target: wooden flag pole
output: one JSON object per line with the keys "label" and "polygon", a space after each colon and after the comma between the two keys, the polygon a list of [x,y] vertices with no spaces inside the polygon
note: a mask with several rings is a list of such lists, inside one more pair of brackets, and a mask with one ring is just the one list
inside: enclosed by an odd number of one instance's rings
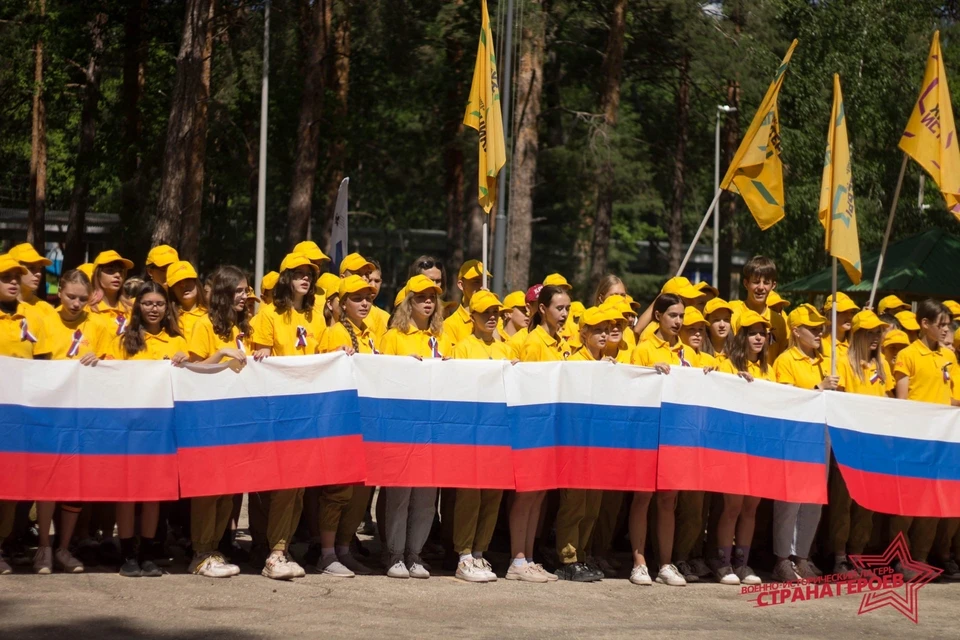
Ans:
{"label": "wooden flag pole", "polygon": [[868,303],[867,307],[873,309],[883,263],[889,240],[896,210],[908,160],[908,155],[904,153],[901,167],[892,202],[884,235]]}
{"label": "wooden flag pole", "polygon": [[704,230],[716,208],[723,190],[719,189],[716,193],[714,198],[707,211],[690,245],[676,275],[681,276]]}
{"label": "wooden flag pole", "polygon": [[832,257],[832,288],[831,331],[831,377],[837,376],[837,362],[836,358],[837,350],[837,298],[838,294],[837,287],[837,257]]}

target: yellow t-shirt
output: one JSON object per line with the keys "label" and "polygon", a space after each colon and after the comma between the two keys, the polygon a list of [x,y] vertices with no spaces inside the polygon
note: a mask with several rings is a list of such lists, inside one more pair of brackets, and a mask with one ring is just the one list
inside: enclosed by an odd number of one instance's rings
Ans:
{"label": "yellow t-shirt", "polygon": [[188,340],[189,353],[204,361],[221,348],[237,348],[246,353],[250,350],[246,338],[237,326],[232,326],[229,340],[224,340],[215,333],[210,316],[206,315],[196,322],[192,333]]}
{"label": "yellow t-shirt", "polygon": [[93,354],[100,358],[114,358],[117,326],[110,318],[100,314],[94,314],[84,311],[77,319],[69,322],[65,321],[59,313],[48,320],[47,327],[52,347],[51,358],[55,360],[73,359],[80,358],[88,354]]}
{"label": "yellow t-shirt", "polygon": [[[774,370],[777,382],[792,385],[800,388],[812,390],[827,376],[831,374],[831,362],[829,356],[819,355],[813,358],[808,358],[797,346],[789,349],[778,357],[774,364]],[[840,386],[843,386],[843,377],[839,376],[841,380]]]}
{"label": "yellow t-shirt", "polygon": [[506,343],[501,341],[493,340],[488,343],[472,334],[457,342],[451,356],[456,359],[499,360],[512,360],[516,358],[513,349]]}
{"label": "yellow t-shirt", "polygon": [[307,355],[318,353],[321,340],[326,329],[326,323],[321,309],[315,308],[306,312],[297,310],[292,307],[281,313],[272,305],[264,305],[257,315],[258,320],[251,328],[251,344],[269,348],[273,356]]}
{"label": "yellow t-shirt", "polygon": [[456,311],[444,320],[443,327],[443,336],[445,341],[449,344],[451,351],[459,341],[464,339],[473,333],[473,326],[472,317],[470,311],[459,304]]}
{"label": "yellow t-shirt", "polygon": [[537,326],[526,338],[520,351],[520,360],[527,362],[562,361],[567,359],[572,351],[569,346],[559,335],[555,338],[549,336],[542,326]]}
{"label": "yellow t-shirt", "polygon": [[431,358],[449,357],[451,352],[449,348],[449,342],[444,340],[442,335],[438,337],[429,330],[419,330],[412,324],[406,331],[391,327],[384,335],[380,342],[379,351],[383,354],[405,356],[418,355],[424,359]]}
{"label": "yellow t-shirt", "polygon": [[600,359],[594,358],[589,349],[583,346],[579,346],[567,359],[567,361],[597,362],[602,360],[603,356]]}
{"label": "yellow t-shirt", "polygon": [[719,363],[717,359],[711,354],[701,351],[696,351],[691,347],[684,345],[684,358],[689,361],[692,367],[700,368],[704,368],[708,367],[717,368]]}
{"label": "yellow t-shirt", "polygon": [[390,315],[387,311],[376,306],[372,306],[366,319],[365,323],[374,336],[375,341],[379,341],[387,331]]}
{"label": "yellow t-shirt", "polygon": [[35,296],[30,300],[21,301],[21,304],[25,305],[46,319],[50,318],[57,313],[55,307],[46,301]]}
{"label": "yellow t-shirt", "polygon": [[144,331],[144,349],[131,356],[123,346],[121,338],[117,338],[116,354],[118,359],[129,360],[163,360],[170,359],[178,353],[188,354],[188,347],[186,339],[182,336],[171,336],[162,328],[158,334],[152,334]]}
{"label": "yellow t-shirt", "polygon": [[956,369],[955,360],[944,354],[951,353],[942,347],[936,351],[929,349],[921,340],[917,340],[901,350],[896,360],[894,375],[898,379],[904,376],[909,376],[908,399],[916,401],[950,405],[953,394],[952,387],[953,377],[960,374]]}
{"label": "yellow t-shirt", "polygon": [[[776,379],[773,366],[768,365],[765,372],[761,368],[759,364],[748,360],[746,364],[747,366],[746,372],[755,379],[761,379],[773,382],[776,382]],[[730,359],[725,359],[720,362],[718,370],[721,372],[736,375],[740,373]]]}
{"label": "yellow t-shirt", "polygon": [[41,311],[18,300],[15,308],[10,314],[0,308],[0,355],[4,356],[28,359],[47,355],[52,352],[52,344],[47,327],[49,321]]}
{"label": "yellow t-shirt", "polygon": [[326,353],[335,351],[341,348],[354,348],[354,343],[344,322],[349,322],[357,341],[356,348],[357,353],[370,354],[380,353],[376,348],[378,338],[365,321],[362,329],[353,324],[348,318],[344,317],[341,321],[328,328],[324,336],[320,351]]}
{"label": "yellow t-shirt", "polygon": [[[839,367],[839,359],[846,359],[849,349],[849,340],[838,340],[837,347],[838,369]],[[830,355],[832,352],[832,337],[827,331],[825,326],[823,337],[822,335],[822,349],[824,353]]]}
{"label": "yellow t-shirt", "polygon": [[895,387],[895,379],[885,359],[881,358],[882,366],[882,371],[885,377],[885,382],[880,379],[876,362],[860,363],[863,376],[862,382],[856,372],[847,352],[841,357],[838,344],[838,355],[837,366],[838,374],[844,382],[844,392],[882,397],[886,396],[888,391],[893,391]]}
{"label": "yellow t-shirt", "polygon": [[207,315],[208,310],[196,303],[193,308],[188,311],[181,311],[178,318],[178,323],[181,333],[185,338],[192,335],[193,327],[199,319]]}
{"label": "yellow t-shirt", "polygon": [[120,335],[125,329],[130,317],[130,311],[123,303],[118,301],[117,306],[113,307],[109,306],[105,299],[94,305],[88,305],[86,310],[90,313],[99,315],[108,320],[115,329],[116,335]]}
{"label": "yellow t-shirt", "polygon": [[529,334],[529,329],[525,327],[518,330],[513,336],[509,338],[508,343],[512,348],[517,359],[519,359],[522,348]]}
{"label": "yellow t-shirt", "polygon": [[[646,339],[642,338],[640,342],[631,354],[631,363],[640,366],[653,366],[657,364],[681,365],[680,352],[685,347],[679,339],[673,347],[655,333]],[[688,346],[685,350],[693,351]]]}
{"label": "yellow t-shirt", "polygon": [[[767,349],[768,362],[773,364],[780,354],[786,352],[789,348],[788,344],[789,334],[785,317],[781,312],[774,311],[771,307],[766,307],[760,315],[771,324],[770,334]],[[734,310],[731,321],[731,329],[734,336],[740,330],[739,318],[742,312],[748,308],[744,301],[736,300],[729,303]]]}
{"label": "yellow t-shirt", "polygon": [[639,338],[638,343],[648,340],[653,337],[659,328],[659,323],[653,319],[641,332]]}
{"label": "yellow t-shirt", "polygon": [[629,344],[624,340],[622,339],[617,345],[617,350],[615,354],[611,354],[618,363],[622,363],[629,364],[631,361],[631,356],[633,348],[629,346]]}

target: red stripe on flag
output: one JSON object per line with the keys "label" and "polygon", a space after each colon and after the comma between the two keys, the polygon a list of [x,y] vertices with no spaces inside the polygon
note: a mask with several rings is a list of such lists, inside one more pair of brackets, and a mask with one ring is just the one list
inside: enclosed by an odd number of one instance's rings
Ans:
{"label": "red stripe on flag", "polygon": [[564,447],[560,446],[517,450],[513,451],[514,473],[517,491],[535,491],[559,488],[574,488],[633,491],[653,491],[655,487],[658,454],[656,449],[625,449],[590,447]]}
{"label": "red stripe on flag", "polygon": [[868,509],[882,513],[919,517],[940,517],[949,518],[960,517],[960,481],[952,480],[933,480],[862,471],[838,464],[851,496],[855,502]]}
{"label": "red stripe on flag", "polygon": [[510,446],[448,445],[392,443],[366,441],[367,485],[375,486],[474,488],[509,489],[514,487],[512,460]]}

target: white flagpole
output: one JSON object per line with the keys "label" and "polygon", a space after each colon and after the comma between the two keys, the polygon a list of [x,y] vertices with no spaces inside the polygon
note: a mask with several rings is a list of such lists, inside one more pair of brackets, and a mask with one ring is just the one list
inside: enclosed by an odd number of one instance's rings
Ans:
{"label": "white flagpole", "polygon": [[349,177],[344,177],[340,185],[334,211],[334,217],[328,249],[331,260],[333,272],[338,273],[340,263],[348,252],[348,197]]}
{"label": "white flagpole", "polygon": [[711,216],[714,212],[723,191],[718,189],[692,241],[676,275],[682,275],[683,272]]}
{"label": "white flagpole", "polygon": [[896,210],[908,160],[908,155],[904,153],[901,167],[892,202],[884,235],[868,303],[868,307],[873,309],[883,263],[889,240]]}
{"label": "white flagpole", "polygon": [[488,226],[487,215],[485,215],[484,221],[482,227],[482,288],[487,290],[488,286],[487,278],[488,250]]}
{"label": "white flagpole", "polygon": [[266,0],[264,8],[264,30],[261,105],[258,178],[255,262],[255,291],[259,291],[264,272],[265,218],[267,143],[268,80],[269,72],[269,43],[270,1]]}
{"label": "white flagpole", "polygon": [[831,336],[831,376],[837,376],[837,363],[836,359],[837,349],[837,298],[838,294],[837,289],[837,257],[832,257],[832,283]]}

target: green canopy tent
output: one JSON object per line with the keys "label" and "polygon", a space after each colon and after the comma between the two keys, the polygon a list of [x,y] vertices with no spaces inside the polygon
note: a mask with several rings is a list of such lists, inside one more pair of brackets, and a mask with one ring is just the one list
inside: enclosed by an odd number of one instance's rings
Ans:
{"label": "green canopy tent", "polygon": [[[877,300],[886,295],[895,294],[907,301],[927,298],[950,299],[960,299],[960,239],[940,229],[933,229],[889,244],[878,286]],[[879,251],[865,255],[862,261],[863,278],[859,284],[854,285],[842,268],[838,271],[838,289],[864,303],[869,296],[879,256]],[[828,295],[831,291],[831,271],[829,268],[779,287],[778,292],[791,295],[808,294],[811,298],[818,294]]]}

